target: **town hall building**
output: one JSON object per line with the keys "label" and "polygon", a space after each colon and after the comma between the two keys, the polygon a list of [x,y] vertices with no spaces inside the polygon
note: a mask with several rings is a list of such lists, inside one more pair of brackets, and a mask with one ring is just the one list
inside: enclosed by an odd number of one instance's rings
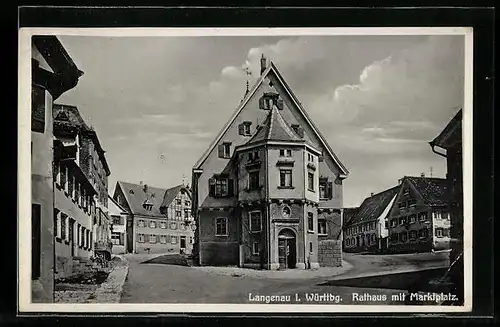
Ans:
{"label": "town hall building", "polygon": [[[341,265],[342,229],[337,227],[335,232],[329,231],[330,227],[341,226],[342,204],[342,183],[349,173],[330,147],[272,62],[267,66],[263,56],[261,62],[261,75],[255,85],[247,93],[230,120],[194,167],[192,177],[193,213],[197,225],[194,252],[195,260],[201,265],[222,265],[257,266],[264,269],[316,268],[322,265]],[[335,244],[333,251],[326,251],[327,244]],[[326,252],[337,259],[325,258]],[[330,239],[338,243],[327,243]]]}

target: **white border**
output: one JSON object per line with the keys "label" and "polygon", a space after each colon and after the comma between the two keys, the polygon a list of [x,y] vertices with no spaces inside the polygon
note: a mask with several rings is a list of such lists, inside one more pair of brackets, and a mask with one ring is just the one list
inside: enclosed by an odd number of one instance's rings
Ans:
{"label": "white border", "polygon": [[[358,28],[20,28],[19,33],[19,73],[18,96],[19,100],[18,117],[18,167],[19,171],[18,180],[19,191],[18,196],[18,309],[20,313],[27,312],[115,313],[130,312],[145,313],[149,312],[168,313],[190,312],[197,313],[234,313],[241,312],[264,313],[307,313],[364,312],[368,313],[377,312],[390,313],[394,312],[419,313],[470,312],[472,307],[472,137],[473,29],[469,27],[458,27],[364,28]],[[148,304],[38,304],[31,303],[31,280],[30,276],[31,256],[30,240],[31,230],[30,218],[31,190],[30,141],[31,137],[30,120],[30,113],[31,47],[31,36],[37,34],[56,35],[105,36],[123,37],[168,36],[232,36],[337,35],[465,35],[465,67],[463,121],[463,170],[464,210],[464,306],[408,306],[386,305],[344,305],[232,304]]]}

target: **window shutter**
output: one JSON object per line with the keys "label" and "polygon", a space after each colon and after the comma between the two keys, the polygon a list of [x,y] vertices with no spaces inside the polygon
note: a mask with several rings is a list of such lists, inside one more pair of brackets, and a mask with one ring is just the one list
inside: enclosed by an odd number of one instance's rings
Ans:
{"label": "window shutter", "polygon": [[218,157],[220,158],[224,158],[224,145],[222,144],[221,143],[218,147]]}
{"label": "window shutter", "polygon": [[330,180],[328,183],[327,181],[327,195],[328,199],[332,199],[333,197],[333,184]]}
{"label": "window shutter", "polygon": [[210,196],[214,197],[215,195],[215,189],[216,183],[214,182],[216,182],[214,178],[210,178],[209,181],[209,196]]}
{"label": "window shutter", "polygon": [[234,179],[228,179],[228,196],[230,197],[234,196]]}
{"label": "window shutter", "polygon": [[239,124],[238,127],[239,135],[244,135],[244,124]]}
{"label": "window shutter", "polygon": [[277,101],[277,105],[276,103],[278,109],[281,110],[283,110],[283,99],[278,99]]}
{"label": "window shutter", "polygon": [[265,98],[263,95],[259,100],[259,108],[262,109],[266,109],[265,104]]}

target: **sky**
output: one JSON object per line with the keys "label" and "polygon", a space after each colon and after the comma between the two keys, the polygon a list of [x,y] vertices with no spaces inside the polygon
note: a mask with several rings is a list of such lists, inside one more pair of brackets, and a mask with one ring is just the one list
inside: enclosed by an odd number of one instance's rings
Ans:
{"label": "sky", "polygon": [[[191,181],[191,169],[236,109],[245,91],[247,78],[251,86],[258,78],[261,54],[272,60],[330,145],[350,173],[344,181],[344,207],[359,206],[364,198],[396,185],[402,176],[431,176],[444,178],[446,173],[445,159],[433,153],[428,142],[438,135],[463,104],[464,66],[464,37],[443,35],[425,36],[256,36],[138,37],[59,36],[60,40],[79,69],[84,72],[77,86],[60,97],[55,103],[76,105],[86,121],[96,130],[110,167],[109,191],[112,195],[118,180],[166,188]],[[244,72],[245,66],[253,73],[248,77]]]}

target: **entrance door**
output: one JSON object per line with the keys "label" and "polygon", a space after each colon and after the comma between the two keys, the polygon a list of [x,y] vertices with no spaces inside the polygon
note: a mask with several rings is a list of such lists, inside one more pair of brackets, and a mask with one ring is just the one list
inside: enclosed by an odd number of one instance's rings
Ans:
{"label": "entrance door", "polygon": [[278,244],[279,264],[279,269],[286,269],[287,265],[287,259],[286,252],[287,244],[286,239],[280,239],[278,240]]}
{"label": "entrance door", "polygon": [[284,229],[279,233],[278,238],[278,251],[279,269],[295,268],[296,264],[296,242],[295,233],[289,229]]}
{"label": "entrance door", "polygon": [[181,236],[180,241],[180,246],[181,250],[185,250],[186,246],[186,238],[185,236]]}

